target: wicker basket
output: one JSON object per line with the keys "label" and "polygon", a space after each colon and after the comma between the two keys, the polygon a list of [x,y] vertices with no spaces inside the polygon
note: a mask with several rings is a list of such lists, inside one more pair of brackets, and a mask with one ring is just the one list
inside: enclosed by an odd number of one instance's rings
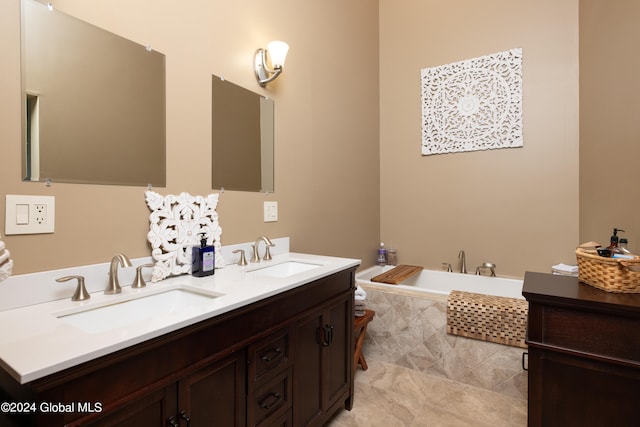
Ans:
{"label": "wicker basket", "polygon": [[602,257],[596,254],[580,248],[576,249],[576,256],[579,269],[579,280],[589,285],[608,292],[617,293],[640,293],[640,256],[633,259],[622,259]]}

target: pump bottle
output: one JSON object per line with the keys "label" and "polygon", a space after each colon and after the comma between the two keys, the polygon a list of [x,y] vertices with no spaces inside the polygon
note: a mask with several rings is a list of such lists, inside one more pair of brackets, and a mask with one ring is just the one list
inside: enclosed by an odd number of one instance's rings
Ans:
{"label": "pump bottle", "polygon": [[194,246],[192,249],[192,275],[196,277],[202,277],[212,275],[215,273],[215,249],[213,245],[207,245],[206,235],[204,233],[200,233],[201,239],[200,247]]}

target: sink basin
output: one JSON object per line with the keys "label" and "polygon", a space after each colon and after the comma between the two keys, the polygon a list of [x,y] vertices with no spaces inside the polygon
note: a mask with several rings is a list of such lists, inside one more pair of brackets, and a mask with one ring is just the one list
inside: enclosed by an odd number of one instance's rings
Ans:
{"label": "sink basin", "polygon": [[201,309],[211,303],[218,295],[201,293],[183,289],[174,289],[160,293],[119,302],[109,305],[86,309],[86,310],[68,314],[56,315],[61,320],[89,333],[98,333],[136,323],[141,321],[157,319],[170,316],[179,313],[186,313]]}
{"label": "sink basin", "polygon": [[254,270],[256,275],[277,278],[283,278],[314,269],[322,265],[296,261],[288,261],[279,264]]}

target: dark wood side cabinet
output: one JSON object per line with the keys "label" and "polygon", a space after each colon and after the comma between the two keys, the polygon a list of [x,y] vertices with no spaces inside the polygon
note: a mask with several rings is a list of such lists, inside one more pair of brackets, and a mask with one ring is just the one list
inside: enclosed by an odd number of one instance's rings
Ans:
{"label": "dark wood side cabinet", "polygon": [[579,282],[578,278],[526,272],[522,294],[529,301],[529,312],[527,338],[528,350],[528,425],[549,427],[560,426],[598,427],[603,426],[640,426],[640,295],[608,293]]}
{"label": "dark wood side cabinet", "polygon": [[[77,366],[22,385],[0,369],[0,402],[34,402],[38,410],[28,414],[0,414],[0,426],[177,426],[181,427],[292,426],[322,426],[341,408],[351,409],[353,397],[353,295],[355,288],[355,271],[354,267],[216,317]],[[67,405],[50,412],[40,410],[43,402]]]}

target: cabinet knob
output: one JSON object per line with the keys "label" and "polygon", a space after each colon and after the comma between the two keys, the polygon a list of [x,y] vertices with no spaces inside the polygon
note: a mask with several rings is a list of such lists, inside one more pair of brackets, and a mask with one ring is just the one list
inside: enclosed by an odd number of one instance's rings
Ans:
{"label": "cabinet knob", "polygon": [[173,427],[179,427],[179,424],[175,416],[173,416],[168,419],[168,426]]}

